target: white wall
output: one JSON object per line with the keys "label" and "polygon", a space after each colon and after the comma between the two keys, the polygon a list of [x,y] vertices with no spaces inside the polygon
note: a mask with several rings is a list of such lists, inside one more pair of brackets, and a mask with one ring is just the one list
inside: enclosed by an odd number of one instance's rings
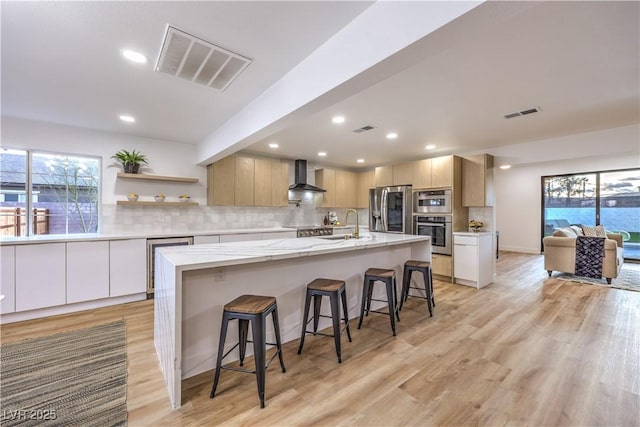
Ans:
{"label": "white wall", "polygon": [[[206,168],[196,165],[197,150],[195,145],[105,132],[8,117],[2,116],[2,146],[6,147],[31,149],[54,152],[98,156],[102,158],[102,204],[115,204],[116,200],[126,200],[126,195],[131,192],[139,194],[141,200],[153,200],[153,195],[162,192],[168,197],[175,198],[184,192],[192,196],[192,200],[206,205]],[[160,175],[192,177],[200,180],[199,184],[179,184],[123,180],[116,179],[116,174],[122,171],[122,167],[110,157],[121,149],[136,149],[147,156],[149,167],[141,172]]]}
{"label": "white wall", "polygon": [[[530,253],[540,253],[541,237],[541,177],[549,175],[623,169],[640,167],[640,127],[636,125],[627,127],[574,135],[566,137],[549,139],[521,145],[522,152],[526,153],[537,147],[535,159],[540,162],[528,164],[518,164],[507,170],[495,169],[496,197],[496,228],[500,233],[500,250]],[[570,151],[576,155],[574,159],[563,159]],[[502,154],[500,150],[495,150],[496,158]],[[546,153],[546,161],[542,161],[542,152]],[[514,147],[506,147],[504,151],[512,151]],[[599,151],[599,155],[595,156],[595,146]],[[580,157],[586,153],[589,157]]]}

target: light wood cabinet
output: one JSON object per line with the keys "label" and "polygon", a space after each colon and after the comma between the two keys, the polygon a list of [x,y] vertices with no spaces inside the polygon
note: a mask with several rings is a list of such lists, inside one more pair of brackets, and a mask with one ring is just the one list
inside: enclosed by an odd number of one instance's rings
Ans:
{"label": "light wood cabinet", "polygon": [[375,187],[389,186],[393,185],[393,165],[388,165],[386,166],[375,167]]}
{"label": "light wood cabinet", "polygon": [[289,171],[289,161],[282,159],[271,159],[271,170],[272,174],[271,181],[271,206],[288,206]]}
{"label": "light wood cabinet", "polygon": [[444,156],[431,159],[431,188],[448,187],[452,187],[453,183],[453,175],[454,167],[453,156]]}
{"label": "light wood cabinet", "polygon": [[207,168],[208,183],[207,194],[208,205],[245,206],[288,206],[288,200],[289,162],[287,160],[233,155],[214,163]]}
{"label": "light wood cabinet", "polygon": [[336,195],[336,177],[335,170],[326,168],[324,169],[319,169],[315,170],[315,185],[321,188],[327,190],[321,195],[323,196],[322,207],[335,207],[336,201],[335,197]]}
{"label": "light wood cabinet", "polygon": [[462,205],[468,207],[477,207],[494,206],[493,162],[493,156],[486,154],[481,155],[463,158],[462,167]]}
{"label": "light wood cabinet", "polygon": [[147,268],[146,239],[132,239],[130,240],[114,240],[109,242],[109,273],[110,277],[109,290],[109,297],[115,297],[136,294],[146,293],[147,289]]}
{"label": "light wood cabinet", "polygon": [[102,299],[109,297],[109,241],[93,241],[91,242],[67,242],[66,247],[66,304]]}
{"label": "light wood cabinet", "polygon": [[315,170],[315,182],[317,186],[327,190],[323,195],[323,202],[322,207],[335,208],[354,208],[358,202],[358,174],[355,172],[337,169],[324,168]]}
{"label": "light wood cabinet", "polygon": [[272,164],[271,159],[265,158],[255,158],[254,161],[254,205],[259,206],[272,206]]}
{"label": "light wood cabinet", "polygon": [[362,208],[369,209],[369,190],[375,187],[375,174],[373,170],[372,171],[362,172],[358,174],[358,187],[357,204],[357,208]]}
{"label": "light wood cabinet", "polygon": [[432,187],[431,181],[432,175],[432,159],[421,159],[423,160],[416,161],[414,166],[413,173],[413,177],[414,189],[423,189]]}
{"label": "light wood cabinet", "polygon": [[357,177],[357,173],[344,170],[336,170],[336,186],[335,207],[342,208],[354,208],[357,203],[357,192],[358,186]]}
{"label": "light wood cabinet", "polygon": [[16,286],[16,311],[23,311],[47,307],[62,305],[66,304],[66,266],[65,243],[47,243],[45,244],[33,244],[16,246],[16,268],[15,272]]}
{"label": "light wood cabinet", "polygon": [[407,162],[393,165],[392,169],[393,173],[393,185],[413,185],[414,166],[415,162]]}
{"label": "light wood cabinet", "polygon": [[448,255],[432,254],[432,273],[436,275],[451,278],[452,276],[452,257]]}
{"label": "light wood cabinet", "polygon": [[15,312],[15,246],[2,246],[0,249],[0,293],[6,297],[0,302],[0,313],[3,314]]}
{"label": "light wood cabinet", "polygon": [[208,166],[207,171],[208,180],[207,197],[209,205],[235,205],[235,172],[236,168],[235,163],[235,159],[232,155]]}
{"label": "light wood cabinet", "polygon": [[254,205],[255,173],[255,159],[250,157],[240,156],[235,156],[235,205],[246,206],[250,206]]}

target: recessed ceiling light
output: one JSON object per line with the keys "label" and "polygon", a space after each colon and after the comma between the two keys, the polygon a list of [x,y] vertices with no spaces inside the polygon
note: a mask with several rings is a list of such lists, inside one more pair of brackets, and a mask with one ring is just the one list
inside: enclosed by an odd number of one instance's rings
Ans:
{"label": "recessed ceiling light", "polygon": [[133,116],[125,115],[121,115],[119,116],[120,120],[121,120],[128,123],[132,123],[135,122],[135,118]]}
{"label": "recessed ceiling light", "polygon": [[335,116],[332,118],[332,122],[337,124],[344,123],[345,121],[345,117],[343,116]]}
{"label": "recessed ceiling light", "polygon": [[366,161],[363,159],[357,159],[357,163],[363,163]]}
{"label": "recessed ceiling light", "polygon": [[141,64],[147,63],[147,58],[142,54],[133,50],[125,49],[121,51],[124,57],[132,62],[136,63]]}
{"label": "recessed ceiling light", "polygon": [[510,169],[511,167],[511,165],[502,165],[501,164],[500,169],[507,170],[505,169]]}
{"label": "recessed ceiling light", "polygon": [[390,132],[392,133],[388,133],[386,136],[387,139],[396,139],[398,136],[398,134],[394,132]]}
{"label": "recessed ceiling light", "polygon": [[327,153],[325,152],[318,152],[318,156],[323,157],[327,156]]}
{"label": "recessed ceiling light", "polygon": [[277,143],[269,143],[268,146],[273,149],[279,148],[279,144]]}
{"label": "recessed ceiling light", "polygon": [[428,144],[430,145],[426,145],[425,149],[430,150],[432,150],[436,148],[436,145],[432,144]]}

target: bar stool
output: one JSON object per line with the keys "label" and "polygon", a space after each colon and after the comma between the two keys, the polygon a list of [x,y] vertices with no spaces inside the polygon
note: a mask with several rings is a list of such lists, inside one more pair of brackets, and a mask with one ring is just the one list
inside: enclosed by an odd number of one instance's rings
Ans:
{"label": "bar stool", "polygon": [[[395,271],[390,269],[368,268],[365,273],[363,283],[363,289],[361,311],[358,327],[360,330],[365,314],[367,317],[370,312],[389,315],[392,330],[394,336],[396,335],[395,320],[400,320],[397,308],[397,292]],[[387,300],[372,299],[373,285],[377,280],[386,284]],[[387,302],[389,309],[388,313],[370,310],[371,301]]]}
{"label": "bar stool", "polygon": [[[346,332],[350,343],[352,340],[349,327],[348,308],[346,297],[346,287],[344,281],[320,278],[314,280],[307,285],[302,331],[298,351],[301,355],[306,333],[325,336],[334,337],[337,356],[340,364],[342,362],[341,355],[341,337],[342,331],[340,327],[340,313],[339,300],[341,300]],[[319,320],[319,317],[331,318],[333,325],[333,335],[326,334],[317,332]],[[320,309],[323,296],[328,296],[330,300],[331,310],[331,316],[320,315]],[[312,296],[314,301],[313,331],[307,331],[307,325],[312,319],[308,319],[310,305]]]}
{"label": "bar stool", "polygon": [[[404,302],[410,297],[426,299],[427,301],[429,311],[431,318],[433,315],[433,308],[435,305],[435,301],[433,293],[433,285],[431,265],[430,262],[414,260],[410,260],[404,263],[403,282],[399,310],[401,310]],[[409,295],[409,289],[417,289],[422,290],[424,289],[411,286],[411,277],[413,272],[418,272],[422,274],[425,286],[424,291],[427,297],[423,297],[415,295]]]}
{"label": "bar stool", "polygon": [[[224,306],[215,375],[213,386],[211,391],[210,398],[214,398],[221,370],[224,369],[256,374],[258,392],[260,401],[260,407],[264,409],[265,381],[265,372],[272,360],[278,355],[283,374],[286,370],[283,359],[276,298],[268,296],[242,295]],[[254,350],[255,370],[250,370],[222,365],[222,359],[239,346],[240,360],[240,367],[244,364],[247,342],[252,342]],[[239,319],[239,341],[230,350],[223,354],[228,324],[229,320]],[[272,314],[276,340],[275,344],[266,342],[266,316]],[[266,345],[276,346],[277,350],[268,363],[265,363]],[[247,340],[249,323],[250,321],[253,335],[253,341]]]}

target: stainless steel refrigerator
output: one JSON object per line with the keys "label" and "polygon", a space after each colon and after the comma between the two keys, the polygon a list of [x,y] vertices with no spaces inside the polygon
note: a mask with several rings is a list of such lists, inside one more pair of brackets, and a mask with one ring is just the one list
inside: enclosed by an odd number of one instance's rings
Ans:
{"label": "stainless steel refrigerator", "polygon": [[370,214],[369,223],[369,229],[372,231],[412,234],[412,186],[390,186],[374,188],[369,190],[369,210]]}

